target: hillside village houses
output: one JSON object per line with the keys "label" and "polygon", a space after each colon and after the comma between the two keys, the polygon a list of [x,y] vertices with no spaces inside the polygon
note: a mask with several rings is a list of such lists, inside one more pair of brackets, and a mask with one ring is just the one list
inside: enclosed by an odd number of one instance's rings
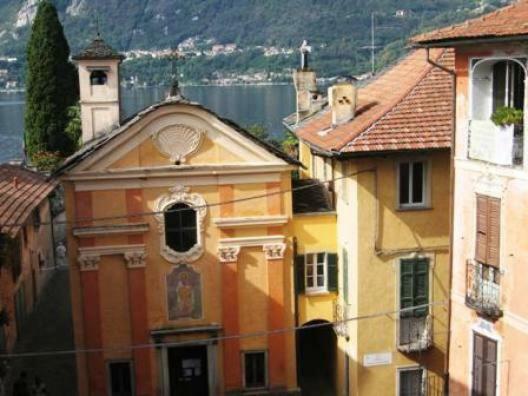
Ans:
{"label": "hillside village houses", "polygon": [[22,166],[0,165],[0,349],[11,352],[28,313],[33,309],[53,261],[53,240],[49,199],[59,182],[64,189],[67,245],[79,396],[156,395],[380,395],[413,396],[450,395],[501,396],[526,394],[528,331],[522,264],[528,250],[522,234],[527,185],[527,150],[523,136],[527,65],[528,1],[521,1],[489,15],[411,38],[412,50],[399,62],[366,82],[344,77],[322,94],[316,84],[316,71],[310,68],[308,44],[301,46],[301,67],[293,74],[297,111],[284,119],[284,126],[299,138],[299,159],[294,159],[213,112],[182,97],[176,81],[166,99],[126,119],[120,119],[119,69],[124,57],[108,46],[100,36],[73,58],[78,67],[81,102],[82,146],[49,179]]}

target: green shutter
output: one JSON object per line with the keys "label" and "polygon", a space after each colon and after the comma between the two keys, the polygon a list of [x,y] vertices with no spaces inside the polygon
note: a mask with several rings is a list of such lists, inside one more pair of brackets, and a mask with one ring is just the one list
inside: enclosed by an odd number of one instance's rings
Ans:
{"label": "green shutter", "polygon": [[338,292],[338,278],[337,257],[337,253],[327,253],[327,273],[328,287],[328,291],[334,292]]}
{"label": "green shutter", "polygon": [[[417,306],[424,305],[429,303],[428,278],[429,269],[428,260],[426,259],[420,259],[415,262],[414,269],[414,305]],[[426,316],[428,312],[428,307],[424,307],[419,309],[415,310],[414,315],[417,316]]]}
{"label": "green shutter", "polygon": [[[429,302],[428,280],[429,264],[427,259],[412,259],[410,260],[402,260],[400,267],[400,308],[403,309],[415,306],[423,305]],[[422,308],[401,313],[400,317],[423,316],[427,315],[428,307],[424,307]]]}
{"label": "green shutter", "polygon": [[343,248],[342,253],[342,257],[343,265],[342,263],[343,283],[343,298],[345,303],[348,303],[348,252],[346,248]]}
{"label": "green shutter", "polygon": [[303,255],[299,255],[295,257],[295,271],[296,293],[299,294],[303,294],[305,290],[305,256]]}

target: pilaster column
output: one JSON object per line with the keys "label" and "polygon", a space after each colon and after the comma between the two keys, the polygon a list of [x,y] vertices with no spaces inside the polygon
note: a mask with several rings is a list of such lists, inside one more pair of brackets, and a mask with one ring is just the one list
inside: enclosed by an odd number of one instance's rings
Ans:
{"label": "pilaster column", "polygon": [[[268,301],[268,330],[271,332],[284,329],[286,327],[285,314],[284,270],[284,253],[286,248],[286,244],[277,244],[273,245],[266,245],[263,247],[267,261],[268,273],[269,294]],[[268,334],[269,384],[271,388],[279,388],[286,387],[286,336],[285,332],[278,332]]]}
{"label": "pilaster column", "polygon": [[[128,280],[130,320],[131,337],[133,345],[143,345],[150,342],[149,331],[146,280],[146,271],[147,257],[145,252],[140,251],[125,253],[124,257],[126,263]],[[134,361],[135,379],[135,394],[138,396],[147,396],[152,394],[151,361],[151,350],[148,348],[135,348],[132,352]],[[126,196],[127,213],[131,215],[144,212],[142,189],[127,189]],[[128,240],[129,244],[140,244],[144,243],[143,235],[129,235]],[[138,222],[142,220],[139,216],[131,216],[127,219],[131,222]]]}

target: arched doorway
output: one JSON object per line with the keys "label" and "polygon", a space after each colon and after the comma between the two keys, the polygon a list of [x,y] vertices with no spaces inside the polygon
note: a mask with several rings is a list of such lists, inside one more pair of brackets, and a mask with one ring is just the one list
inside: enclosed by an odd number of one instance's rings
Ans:
{"label": "arched doorway", "polygon": [[328,322],[324,320],[315,320],[307,323],[297,332],[298,342],[298,354],[299,382],[303,396],[335,396],[336,358],[337,338],[332,325]]}

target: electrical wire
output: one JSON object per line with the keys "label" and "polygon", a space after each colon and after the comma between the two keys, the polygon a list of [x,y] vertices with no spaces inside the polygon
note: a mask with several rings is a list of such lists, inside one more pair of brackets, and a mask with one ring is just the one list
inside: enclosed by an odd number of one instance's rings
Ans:
{"label": "electrical wire", "polygon": [[[193,206],[193,209],[211,208],[231,204],[243,202],[270,197],[271,196],[280,195],[307,189],[312,188],[321,184],[329,185],[343,179],[356,176],[363,173],[374,172],[374,168],[359,171],[323,182],[317,181],[312,184],[286,189],[282,189],[277,191],[254,195],[252,196],[219,202]],[[68,220],[41,222],[40,225],[52,225],[70,224],[74,225],[82,223],[93,222],[91,223],[113,220],[127,219],[137,217],[158,215],[160,214],[171,213],[190,210],[187,208],[176,208],[162,211],[151,211],[139,212],[122,215],[99,217],[80,217],[73,221],[68,221]],[[26,222],[18,223],[0,223],[0,227],[13,227],[24,226]],[[119,223],[113,224],[102,224],[106,226],[113,225],[119,225]]]}
{"label": "electrical wire", "polygon": [[198,341],[216,342],[259,337],[282,334],[296,331],[340,325],[355,321],[365,320],[409,312],[419,309],[435,306],[447,305],[447,301],[439,301],[396,310],[380,312],[348,318],[331,322],[317,323],[299,326],[288,327],[279,329],[233,335],[221,336],[175,342],[163,343],[152,343],[132,345],[109,348],[93,348],[35,352],[27,352],[7,354],[0,354],[0,359],[29,358],[68,355],[79,353],[97,353],[113,351],[120,351],[148,349],[163,347],[173,347],[193,345]]}

